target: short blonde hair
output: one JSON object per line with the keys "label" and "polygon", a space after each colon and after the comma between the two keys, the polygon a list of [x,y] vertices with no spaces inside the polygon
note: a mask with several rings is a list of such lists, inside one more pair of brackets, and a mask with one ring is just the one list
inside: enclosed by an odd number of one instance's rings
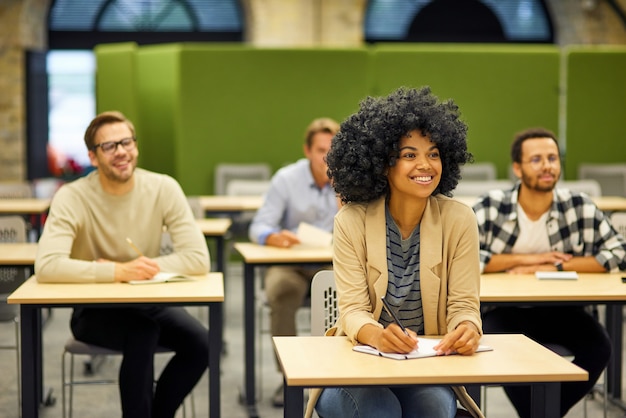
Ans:
{"label": "short blonde hair", "polygon": [[330,133],[334,136],[339,130],[340,126],[336,121],[330,118],[319,118],[312,121],[307,128],[305,134],[305,142],[307,147],[310,147],[312,144],[312,139],[315,134],[321,132]]}

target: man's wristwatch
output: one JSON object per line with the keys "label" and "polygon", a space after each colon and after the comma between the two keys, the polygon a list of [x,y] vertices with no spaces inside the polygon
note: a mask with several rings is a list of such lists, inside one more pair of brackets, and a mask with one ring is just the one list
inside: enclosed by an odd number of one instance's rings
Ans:
{"label": "man's wristwatch", "polygon": [[563,270],[563,265],[560,261],[559,263],[556,263],[555,266],[558,272],[559,271],[563,271],[564,269]]}

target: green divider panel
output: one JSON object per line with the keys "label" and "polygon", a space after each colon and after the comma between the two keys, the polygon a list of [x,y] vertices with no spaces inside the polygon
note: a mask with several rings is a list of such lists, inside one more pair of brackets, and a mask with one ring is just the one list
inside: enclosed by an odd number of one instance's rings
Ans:
{"label": "green divider panel", "polygon": [[528,127],[543,126],[558,133],[559,123],[559,50],[556,46],[452,44],[378,44],[374,49],[373,61],[374,93],[382,96],[401,86],[416,87],[428,85],[440,99],[453,99],[459,106],[463,118],[468,125],[468,145],[477,162],[492,162],[496,164],[499,178],[507,178],[510,164],[510,145],[516,132]]}
{"label": "green divider panel", "polygon": [[178,177],[178,168],[179,143],[182,139],[179,134],[180,120],[180,99],[179,74],[181,46],[176,44],[164,44],[166,45],[145,46],[138,49],[137,54],[137,100],[140,111],[143,130],[142,136],[138,142],[142,167],[150,170],[167,174]]}
{"label": "green divider panel", "polygon": [[566,104],[567,114],[566,122],[567,164],[566,178],[573,179],[577,178],[577,171],[579,163],[626,163],[626,152],[624,146],[626,135],[624,124],[626,117],[626,46],[572,46],[565,50],[567,78],[566,88],[567,96]]}
{"label": "green divider panel", "polygon": [[135,70],[136,64],[135,59],[138,46],[134,43],[125,43],[100,45],[93,48],[97,63],[96,80],[96,109],[97,113],[110,110],[117,110],[123,112],[128,118],[132,120],[139,134],[140,128],[139,114],[136,101],[137,93],[135,89]]}
{"label": "green divider panel", "polygon": [[366,96],[369,89],[369,52],[364,49],[259,49],[243,47],[186,44],[181,49],[176,135],[176,175],[189,194],[204,194],[213,192],[213,174],[215,165],[221,162],[233,163],[268,162],[274,171],[284,165],[303,157],[304,132],[308,124],[316,117],[331,117],[340,122],[357,109],[359,101]]}

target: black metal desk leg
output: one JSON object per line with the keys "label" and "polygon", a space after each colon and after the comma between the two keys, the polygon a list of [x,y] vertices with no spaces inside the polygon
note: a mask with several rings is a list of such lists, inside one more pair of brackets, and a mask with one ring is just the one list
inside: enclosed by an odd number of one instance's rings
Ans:
{"label": "black metal desk leg", "polygon": [[622,353],[623,317],[623,305],[619,304],[608,304],[606,307],[606,317],[605,319],[607,331],[611,339],[612,349],[612,354],[606,371],[607,375],[608,386],[607,390],[610,397],[615,400],[621,401],[621,388]]}
{"label": "black metal desk leg", "polygon": [[20,305],[21,313],[20,323],[21,335],[21,403],[22,417],[37,418],[42,397],[43,390],[42,385],[42,380],[41,324],[38,309],[28,305]]}
{"label": "black metal desk leg", "polygon": [[223,311],[222,302],[214,302],[209,304],[209,416],[212,418],[220,418],[221,414],[221,387],[220,382],[221,376],[220,369],[220,365],[222,346],[222,335]]}
{"label": "black metal desk leg", "polygon": [[258,417],[256,405],[255,372],[255,343],[254,339],[255,335],[255,326],[254,305],[255,297],[254,274],[255,270],[254,266],[244,262],[244,320],[245,322],[244,327],[245,333],[244,337],[245,351],[245,388],[244,399],[248,412],[248,417],[253,418]]}
{"label": "black metal desk leg", "polygon": [[285,379],[283,379],[284,389],[284,397],[285,401],[284,408],[284,418],[302,418],[304,409],[303,406],[303,387],[289,387]]}
{"label": "black metal desk leg", "polygon": [[556,418],[560,417],[560,382],[544,382],[531,385],[531,416],[538,418]]}

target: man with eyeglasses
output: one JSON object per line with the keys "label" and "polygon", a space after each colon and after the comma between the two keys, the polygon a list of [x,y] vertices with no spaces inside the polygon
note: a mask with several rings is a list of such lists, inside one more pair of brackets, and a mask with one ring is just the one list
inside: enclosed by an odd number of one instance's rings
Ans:
{"label": "man with eyeglasses", "polygon": [[[605,215],[587,195],[556,187],[561,174],[560,151],[555,134],[543,128],[526,129],[517,134],[511,147],[512,167],[519,180],[511,190],[494,190],[481,197],[473,207],[479,224],[480,247],[480,265],[482,273],[505,272],[515,274],[533,273],[537,271],[615,272],[626,269],[626,242],[614,229]],[[561,385],[561,400],[560,411],[562,416],[591,390],[610,359],[611,345],[607,333],[600,323],[582,306],[498,307],[485,312],[483,318],[484,333],[522,333],[543,344],[558,344],[573,353],[575,364],[588,371],[590,380],[584,382],[566,382]],[[506,393],[521,417],[530,417],[530,388],[526,386],[505,386]]]}
{"label": "man with eyeglasses", "polygon": [[[90,160],[95,169],[86,176],[61,187],[54,196],[39,244],[35,265],[37,281],[49,283],[103,283],[150,279],[160,271],[194,274],[204,274],[210,270],[209,254],[203,235],[196,225],[185,195],[179,184],[171,177],[137,168],[138,149],[133,124],[121,113],[113,111],[98,114],[86,130],[85,140]],[[71,329],[76,339],[124,352],[119,374],[119,386],[123,416],[140,418],[157,417],[174,418],[176,411],[204,373],[208,364],[208,333],[206,328],[182,307],[75,308],[71,320]],[[154,385],[154,354],[157,346],[169,348],[175,352]],[[164,226],[170,234],[175,251],[167,255],[160,255],[160,244]]]}

